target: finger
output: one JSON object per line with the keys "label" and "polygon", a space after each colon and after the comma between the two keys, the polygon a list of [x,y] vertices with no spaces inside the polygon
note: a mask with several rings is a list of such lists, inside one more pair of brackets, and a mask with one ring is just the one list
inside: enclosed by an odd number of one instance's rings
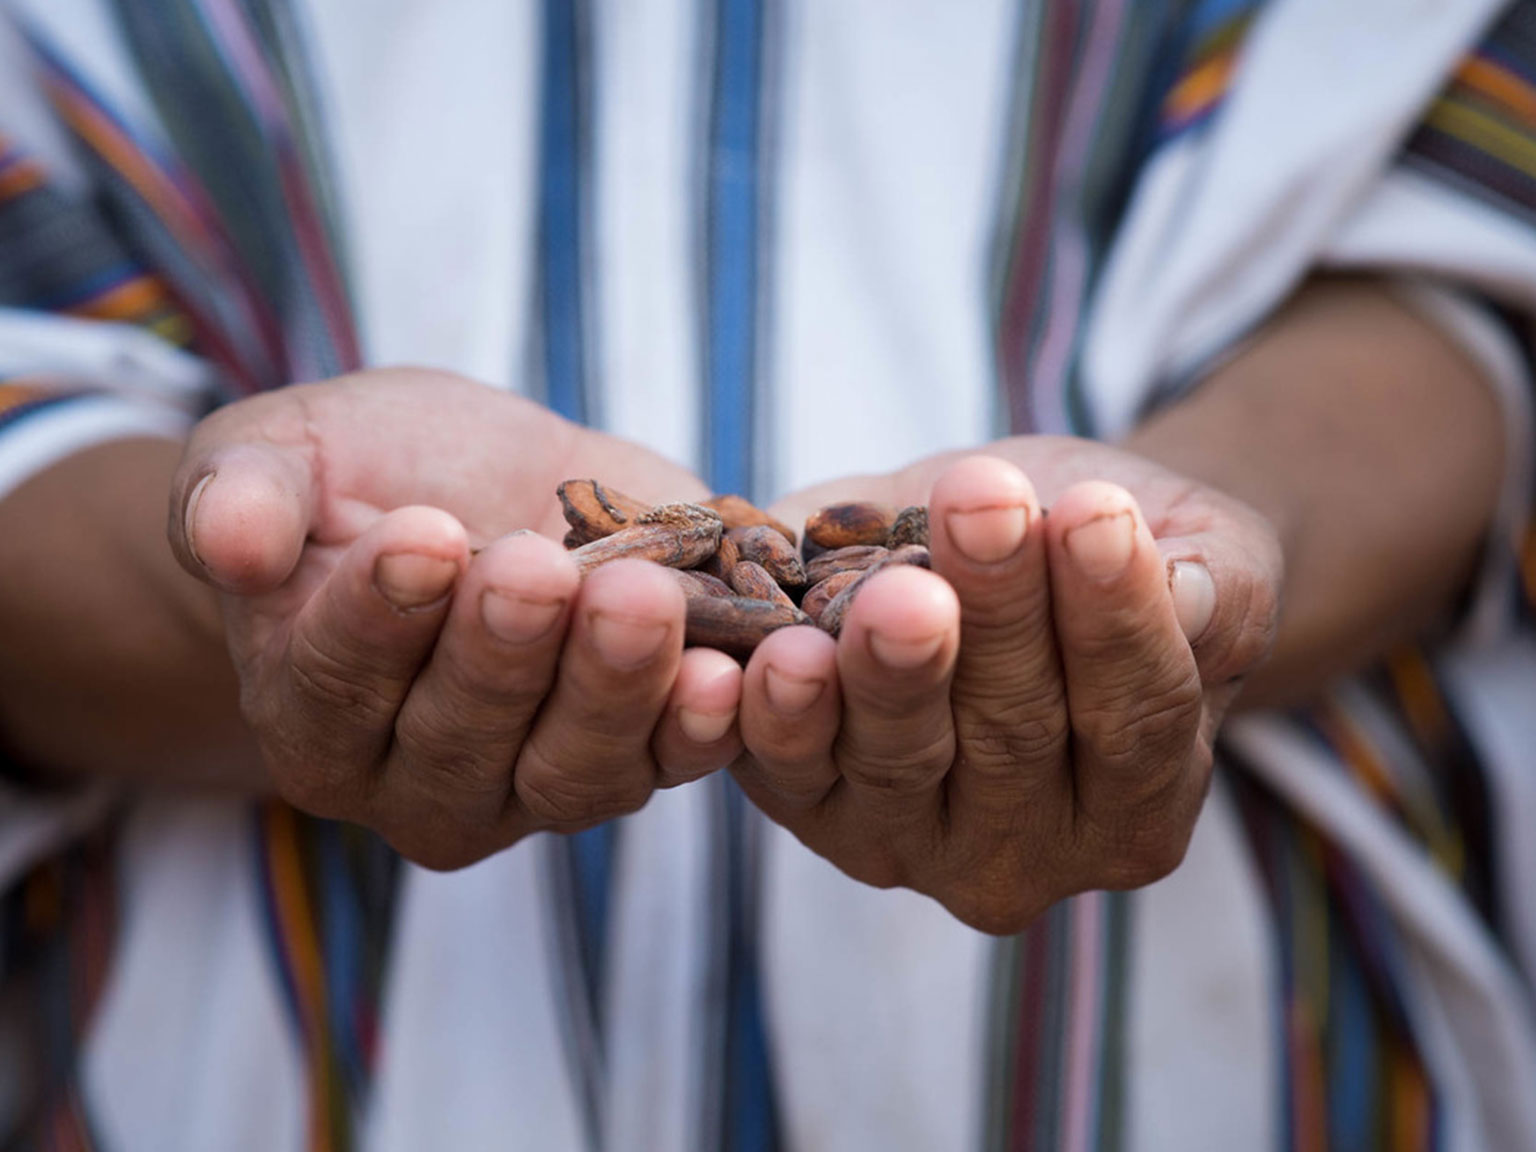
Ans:
{"label": "finger", "polygon": [[792,626],[772,633],[756,648],[744,674],[740,720],[741,735],[748,754],[733,771],[751,800],[772,817],[813,808],[823,802],[840,779],[831,751],[840,725],[841,701],[836,668],[837,641],[817,628]]}
{"label": "finger", "polygon": [[602,566],[588,576],[578,596],[554,689],[523,746],[514,774],[517,800],[541,826],[572,830],[638,809],[655,786],[655,764],[650,753],[651,736],[668,698],[681,660],[686,602],[674,576],[657,565],[625,559]]}
{"label": "finger", "polygon": [[651,746],[658,766],[658,787],[672,787],[695,780],[725,767],[737,758],[742,747],[737,721],[742,685],[742,670],[735,660],[720,651],[704,648],[685,650],[662,721],[658,726]]}
{"label": "finger", "polygon": [[1236,515],[1208,532],[1158,540],[1177,617],[1193,650],[1203,679],[1209,685],[1225,684],[1248,674],[1267,657],[1276,633],[1283,562],[1272,532],[1247,517]]}
{"label": "finger", "polygon": [[961,604],[961,641],[952,696],[957,733],[964,751],[949,784],[958,819],[968,820],[973,808],[1016,811],[1022,795],[1042,786],[1058,787],[1070,782],[1066,775],[1068,732],[1066,698],[1053,624],[1045,526],[1036,494],[1025,475],[1005,460],[972,456],[955,463],[936,481],[930,501],[931,549],[934,569],[952,584]]}
{"label": "finger", "polygon": [[476,555],[462,579],[430,660],[416,678],[399,713],[380,788],[377,825],[397,849],[419,863],[434,867],[462,866],[505,846],[531,830],[511,800],[513,764],[540,707],[552,687],[570,608],[580,583],[577,568],[557,543],[523,531],[493,542]]}
{"label": "finger", "polygon": [[397,714],[416,675],[430,653],[448,609],[448,596],[468,558],[464,529],[450,514],[432,508],[406,507],[385,515],[347,549],[335,568],[294,618],[272,687],[247,697],[247,705],[258,712],[257,730],[268,735],[268,752],[285,767],[295,802],[323,816],[352,812],[332,808],[339,801],[356,801],[376,783],[375,772],[389,747]]}
{"label": "finger", "polygon": [[273,589],[288,577],[298,560],[311,527],[316,499],[309,454],[301,449],[261,443],[241,443],[200,454],[179,468],[172,494],[169,538],[177,558],[191,574],[227,590],[248,595]]}
{"label": "finger", "polygon": [[1073,486],[1054,504],[1048,524],[1055,627],[1061,645],[1073,739],[1078,811],[1096,829],[1117,839],[1112,858],[1133,870],[1153,871],[1180,857],[1203,792],[1208,766],[1195,762],[1202,710],[1202,688],[1194,658],[1178,622],[1163,561],[1135,501],[1125,490],[1102,481]]}
{"label": "finger", "polygon": [[955,740],[950,701],[950,684],[959,643],[960,606],[954,590],[938,574],[902,565],[877,573],[864,585],[850,610],[837,647],[838,675],[843,697],[842,727],[834,750],[840,774],[848,784],[848,802],[858,808],[861,818],[905,823],[935,816],[936,791],[954,760]]}

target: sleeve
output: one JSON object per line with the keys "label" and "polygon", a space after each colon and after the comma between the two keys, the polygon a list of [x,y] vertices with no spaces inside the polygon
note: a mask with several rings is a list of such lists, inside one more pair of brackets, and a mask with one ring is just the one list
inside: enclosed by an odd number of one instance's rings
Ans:
{"label": "sleeve", "polygon": [[[215,393],[215,375],[208,364],[167,339],[185,329],[162,284],[129,257],[90,208],[88,199],[55,179],[31,150],[0,134],[0,501],[33,476],[72,454],[110,440],[131,437],[181,437]],[[104,786],[66,791],[40,791],[20,784],[0,753],[0,894],[31,868],[97,822],[112,798]]]}
{"label": "sleeve", "polygon": [[1378,273],[1397,284],[1400,297],[1454,339],[1482,368],[1506,415],[1507,468],[1498,517],[1463,638],[1484,641],[1506,631],[1521,607],[1513,594],[1530,521],[1532,452],[1536,439],[1530,403],[1531,318],[1536,316],[1536,82],[1536,9],[1536,2],[1439,5],[1419,19],[1384,24],[1346,7],[1291,0],[1263,5],[1198,3],[1197,10],[1233,10],[1190,43],[1161,95],[1162,114],[1102,271],[1084,344],[1083,385],[1097,434],[1117,437],[1157,406],[1173,401],[1231,353],[1311,274],[1320,269]]}

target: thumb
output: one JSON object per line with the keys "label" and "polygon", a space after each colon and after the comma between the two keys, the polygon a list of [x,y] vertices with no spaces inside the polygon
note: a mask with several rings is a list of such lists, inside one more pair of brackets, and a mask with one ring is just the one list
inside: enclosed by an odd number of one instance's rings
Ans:
{"label": "thumb", "polygon": [[1282,565],[1279,551],[1268,535],[1238,519],[1215,524],[1207,531],[1185,536],[1162,538],[1156,541],[1165,563],[1169,585],[1180,626],[1189,641],[1204,682],[1218,685],[1249,674],[1268,654],[1276,633]]}
{"label": "thumb", "polygon": [[224,590],[248,595],[268,591],[283,583],[296,565],[311,527],[317,502],[312,450],[309,446],[234,441],[200,446],[195,438],[173,482],[168,530],[171,546],[180,563],[193,575]]}

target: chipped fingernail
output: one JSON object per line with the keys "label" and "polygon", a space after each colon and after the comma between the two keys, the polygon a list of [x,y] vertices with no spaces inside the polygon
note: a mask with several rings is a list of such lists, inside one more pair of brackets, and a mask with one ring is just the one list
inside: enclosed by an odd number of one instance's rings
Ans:
{"label": "chipped fingernail", "polygon": [[943,632],[915,639],[895,637],[880,631],[870,631],[868,641],[872,653],[879,662],[889,668],[900,671],[906,671],[918,668],[932,660],[944,642]]}
{"label": "chipped fingernail", "polygon": [[217,471],[211,471],[199,480],[188,497],[184,513],[184,533],[189,551],[200,566],[206,568],[197,543],[197,512],[202,498],[210,483],[217,475]]}
{"label": "chipped fingernail", "polygon": [[1216,592],[1213,579],[1206,565],[1195,561],[1177,561],[1172,566],[1170,585],[1177,618],[1184,635],[1192,643],[1199,639],[1210,625],[1216,604]]}
{"label": "chipped fingernail", "polygon": [[458,572],[458,564],[453,560],[413,553],[398,553],[380,556],[375,564],[374,583],[380,594],[396,608],[403,611],[417,610],[432,605],[448,593]]}
{"label": "chipped fingernail", "polygon": [[1081,572],[1094,580],[1107,581],[1121,574],[1129,563],[1133,553],[1135,525],[1133,513],[1126,511],[1102,516],[1070,530],[1065,537],[1066,550],[1072,561]]}
{"label": "chipped fingernail", "polygon": [[482,619],[488,632],[505,642],[523,644],[534,642],[549,633],[564,608],[564,601],[558,599],[548,600],[534,600],[488,588],[482,595],[481,602]]}
{"label": "chipped fingernail", "polygon": [[796,715],[809,709],[820,697],[825,688],[825,680],[790,676],[771,666],[765,671],[765,689],[769,702],[775,710],[784,715]]}
{"label": "chipped fingernail", "polygon": [[705,713],[686,708],[680,708],[678,712],[678,724],[689,740],[699,744],[711,744],[723,738],[730,729],[735,720],[735,710],[722,714]]}
{"label": "chipped fingernail", "polygon": [[664,621],[598,612],[589,617],[593,643],[604,660],[615,668],[635,668],[655,658],[667,638],[669,625]]}
{"label": "chipped fingernail", "polygon": [[964,557],[976,564],[996,564],[1014,555],[1022,544],[1029,525],[1029,510],[1022,506],[1006,506],[951,511],[946,515],[945,524],[951,543]]}

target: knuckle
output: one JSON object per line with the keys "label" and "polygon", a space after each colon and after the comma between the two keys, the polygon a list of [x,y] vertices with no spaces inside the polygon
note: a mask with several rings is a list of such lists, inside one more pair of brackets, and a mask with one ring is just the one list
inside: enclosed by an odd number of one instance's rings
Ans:
{"label": "knuckle", "polygon": [[586,827],[638,811],[649,799],[652,790],[647,783],[615,780],[598,783],[556,771],[538,771],[517,774],[516,791],[519,802],[525,811],[544,826],[560,829]]}
{"label": "knuckle", "polygon": [[977,766],[993,766],[1012,767],[1054,759],[1065,749],[1070,731],[1070,724],[1063,701],[1057,700],[1045,707],[1015,706],[1004,712],[991,714],[984,720],[978,718],[961,721],[966,760]]}
{"label": "knuckle", "polygon": [[430,775],[436,783],[460,793],[475,795],[504,792],[510,770],[513,749],[485,733],[476,733],[456,724],[446,712],[436,707],[423,707],[402,718],[396,729],[395,740],[397,754],[409,770]]}
{"label": "knuckle", "polygon": [[929,791],[948,770],[953,758],[953,743],[946,737],[938,737],[890,752],[874,755],[846,750],[838,758],[840,773],[848,782],[857,786],[899,797],[916,795]]}
{"label": "knuckle", "polygon": [[1158,686],[1149,690],[1143,685],[1126,685],[1123,690],[1106,693],[1108,702],[1084,708],[1072,716],[1073,729],[1085,738],[1093,755],[1099,760],[1119,764],[1166,756],[1170,751],[1187,747],[1198,735],[1203,703],[1203,688],[1197,671],[1192,667],[1184,671],[1157,676]]}
{"label": "knuckle", "polygon": [[306,636],[295,636],[288,664],[289,675],[295,695],[308,705],[322,711],[351,715],[360,714],[368,719],[389,718],[399,704],[386,685],[366,673],[361,661],[355,662],[345,656],[331,653]]}

